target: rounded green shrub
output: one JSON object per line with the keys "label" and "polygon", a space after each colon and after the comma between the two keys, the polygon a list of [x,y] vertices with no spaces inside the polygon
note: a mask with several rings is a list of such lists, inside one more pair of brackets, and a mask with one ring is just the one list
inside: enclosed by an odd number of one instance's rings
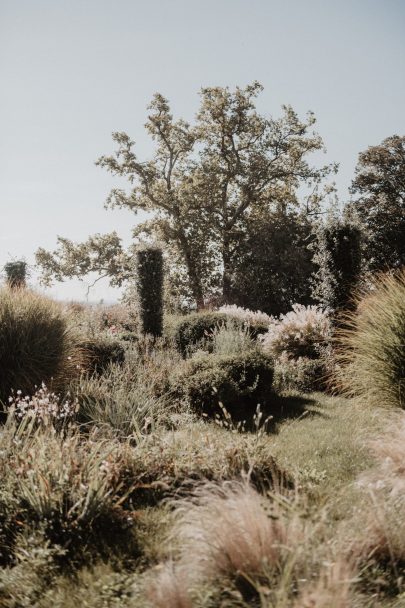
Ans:
{"label": "rounded green shrub", "polygon": [[58,390],[77,373],[81,360],[80,352],[77,348],[75,340],[68,325],[66,317],[58,304],[40,295],[25,289],[11,289],[5,288],[0,291],[0,401],[5,402],[12,391],[21,390],[23,394],[32,394],[43,382],[53,390]]}
{"label": "rounded green shrub", "polygon": [[338,336],[339,347],[338,351],[337,380],[338,386],[351,395],[359,396],[366,401],[377,406],[394,406],[405,407],[405,269],[399,274],[382,276],[377,280],[371,293],[359,301],[356,311],[346,317],[345,328],[341,330]]}
{"label": "rounded green shrub", "polygon": [[[192,313],[180,319],[172,332],[177,349],[185,356],[199,343],[203,341],[208,342],[213,339],[215,332],[221,327],[227,324],[229,317],[226,313],[211,311],[210,312]],[[248,328],[249,334],[254,340],[259,335],[264,333],[268,330],[268,326],[264,324],[250,324],[239,319],[232,318],[232,322],[235,327]]]}
{"label": "rounded green shrub", "polygon": [[119,340],[116,340],[105,337],[94,337],[81,344],[85,354],[87,367],[89,371],[97,374],[101,374],[108,369],[111,364],[122,364],[125,359],[125,349]]}
{"label": "rounded green shrub", "polygon": [[274,371],[272,360],[261,352],[252,351],[248,353],[230,356],[222,355],[200,355],[186,361],[172,380],[172,391],[182,398],[194,409],[209,416],[214,416],[223,408],[235,419],[252,419],[258,405],[265,406],[270,402]]}

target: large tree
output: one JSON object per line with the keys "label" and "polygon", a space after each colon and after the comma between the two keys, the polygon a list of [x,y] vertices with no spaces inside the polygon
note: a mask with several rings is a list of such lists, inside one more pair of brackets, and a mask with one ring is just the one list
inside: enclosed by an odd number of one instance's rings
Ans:
{"label": "large tree", "polygon": [[377,271],[394,269],[405,264],[405,136],[394,135],[385,139],[380,145],[370,147],[359,155],[359,159],[351,189],[353,199],[349,208],[360,220],[366,236],[365,256],[370,270]]}
{"label": "large tree", "polygon": [[[261,209],[288,210],[298,204],[297,191],[303,183],[314,191],[312,203],[316,205],[319,197],[318,188],[324,178],[334,167],[328,166],[317,168],[310,165],[307,158],[310,153],[323,148],[322,139],[311,130],[315,120],[310,112],[304,121],[288,106],[284,106],[281,118],[275,119],[258,114],[254,101],[263,88],[255,82],[245,88],[232,91],[219,87],[201,89],[201,105],[193,127],[183,120],[174,120],[167,100],[160,94],[155,95],[150,106],[146,128],[156,145],[152,159],[140,161],[135,151],[134,143],[126,133],[113,133],[113,139],[118,147],[113,156],[102,156],[96,163],[113,174],[127,178],[130,185],[130,190],[115,189],[108,195],[107,206],[152,212],[152,218],[134,228],[136,238],[150,236],[166,243],[168,253],[178,269],[177,275],[185,276],[192,296],[198,307],[203,307],[207,296],[218,291],[224,302],[232,300],[232,267],[240,247],[240,235],[249,216]],[[41,250],[37,259],[46,272],[54,262],[52,273],[63,272],[64,252],[59,249],[50,254]]]}

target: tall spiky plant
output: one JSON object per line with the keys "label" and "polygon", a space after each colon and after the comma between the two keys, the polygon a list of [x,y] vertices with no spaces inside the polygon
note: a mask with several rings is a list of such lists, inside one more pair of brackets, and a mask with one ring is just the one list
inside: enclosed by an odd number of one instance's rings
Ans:
{"label": "tall spiky plant", "polygon": [[162,250],[156,246],[146,246],[139,249],[136,256],[136,280],[138,292],[141,329],[143,333],[158,337],[162,335],[163,321],[163,259]]}

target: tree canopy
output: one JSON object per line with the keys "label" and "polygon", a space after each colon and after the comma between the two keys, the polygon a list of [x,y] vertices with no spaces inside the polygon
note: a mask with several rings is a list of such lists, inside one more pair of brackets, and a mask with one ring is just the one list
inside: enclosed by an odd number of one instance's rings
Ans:
{"label": "tree canopy", "polygon": [[[308,154],[323,149],[322,139],[312,129],[315,119],[311,112],[302,121],[290,106],[283,106],[281,118],[276,119],[259,114],[254,103],[263,87],[255,82],[242,89],[238,87],[233,91],[218,86],[201,89],[201,104],[193,125],[174,119],[167,100],[160,94],[155,95],[150,105],[146,128],[155,143],[153,158],[141,161],[135,151],[135,144],[125,132],[112,133],[117,149],[113,155],[100,157],[97,164],[115,175],[128,178],[129,190],[113,189],[107,200],[107,206],[129,208],[136,213],[141,210],[151,212],[151,218],[134,228],[135,240],[149,239],[163,241],[174,277],[184,283],[196,305],[201,308],[213,293],[226,303],[232,299],[232,270],[241,248],[241,237],[245,232],[249,217],[262,212],[290,213],[299,207],[299,189],[304,184],[311,193],[306,202],[312,209],[316,209],[323,194],[323,180],[336,167],[329,165],[316,168],[308,162]],[[116,235],[98,235],[84,244],[75,245],[66,239],[59,239],[60,248],[52,253],[38,251],[37,260],[43,270],[45,281],[52,277],[81,276],[90,270],[101,270],[117,281],[117,266],[123,264],[124,274],[131,253],[121,251]],[[109,244],[106,249],[97,245]]]}
{"label": "tree canopy", "polygon": [[405,264],[405,136],[394,135],[383,140],[381,144],[369,147],[366,151],[360,153],[359,159],[351,189],[353,197],[349,209],[359,218],[365,232],[366,239],[365,254],[370,270],[375,271],[394,269]]}

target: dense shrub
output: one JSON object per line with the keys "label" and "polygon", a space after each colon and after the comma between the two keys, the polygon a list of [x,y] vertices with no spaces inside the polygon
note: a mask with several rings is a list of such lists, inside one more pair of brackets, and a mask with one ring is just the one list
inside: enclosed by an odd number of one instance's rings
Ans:
{"label": "dense shrub", "polygon": [[184,355],[192,351],[194,347],[204,342],[204,348],[207,348],[208,343],[214,339],[215,334],[222,326],[226,326],[231,318],[235,330],[238,328],[246,330],[250,337],[254,339],[268,330],[268,323],[257,319],[253,322],[247,317],[235,314],[228,314],[228,308],[232,308],[232,313],[234,313],[234,307],[226,307],[224,311],[218,311],[199,313],[193,313],[179,319],[176,326],[172,331],[174,341],[179,351]]}
{"label": "dense shrub", "polygon": [[290,359],[284,355],[275,360],[275,369],[274,386],[277,391],[286,391],[293,390],[303,392],[307,392],[320,391],[325,389],[328,372],[326,364],[323,358],[317,359],[311,359],[307,357],[299,357],[296,359]]}
{"label": "dense shrub", "polygon": [[1,289],[0,294],[0,400],[6,400],[12,391],[21,390],[23,394],[32,394],[43,382],[54,390],[61,388],[78,371],[77,367],[81,361],[74,337],[61,308],[54,302],[31,291],[18,289]]}
{"label": "dense shrub", "polygon": [[359,302],[357,310],[346,317],[346,329],[342,329],[338,337],[339,344],[337,376],[338,385],[352,395],[357,395],[378,406],[394,406],[405,407],[405,270],[396,276],[384,276],[377,280],[372,292]]}
{"label": "dense shrub", "polygon": [[[73,427],[65,434],[49,432],[49,427],[36,428],[35,420],[27,418],[18,425],[10,416],[0,436],[0,472],[4,488],[14,497],[10,506],[15,511],[8,514],[14,523],[18,520],[20,529],[26,531],[41,530],[45,537],[44,544],[59,545],[64,559],[80,563],[96,554],[109,555],[111,546],[130,544],[133,519],[119,505],[120,491],[111,462],[119,462],[121,451],[119,443],[112,440],[98,440],[95,436],[88,441]],[[0,513],[4,511],[4,506],[0,503]]]}
{"label": "dense shrub", "polygon": [[176,346],[180,352],[184,355],[194,346],[204,339],[211,335],[213,331],[226,321],[227,317],[224,313],[212,312],[204,313],[193,313],[180,318],[173,332],[174,339]]}
{"label": "dense shrub", "polygon": [[162,335],[163,319],[163,257],[161,249],[154,247],[146,247],[138,250],[136,255],[137,263],[136,283],[138,291],[140,320],[141,329],[144,334],[150,334],[157,337]]}
{"label": "dense shrub", "polygon": [[268,332],[261,338],[263,350],[274,357],[278,357],[283,355],[293,359],[300,357],[318,358],[320,354],[320,349],[327,343],[330,338],[330,323],[329,318],[326,312],[320,308],[315,306],[305,306],[298,304],[294,304],[293,310],[271,323]]}
{"label": "dense shrub", "polygon": [[185,362],[182,368],[173,379],[173,390],[180,396],[184,398],[191,407],[210,416],[217,414],[222,406],[234,419],[252,419],[258,405],[264,406],[270,402],[273,377],[273,364],[270,358],[258,352],[253,351],[248,353],[230,356],[222,355],[199,355]]}
{"label": "dense shrub", "polygon": [[125,359],[125,350],[120,341],[101,336],[102,337],[95,337],[84,342],[81,345],[84,351],[86,358],[86,365],[89,371],[100,374],[106,371],[111,364],[122,364]]}

